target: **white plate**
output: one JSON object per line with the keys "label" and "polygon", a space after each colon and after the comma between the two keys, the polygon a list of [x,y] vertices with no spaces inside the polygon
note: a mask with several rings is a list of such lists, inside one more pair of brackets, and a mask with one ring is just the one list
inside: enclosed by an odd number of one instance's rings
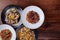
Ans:
{"label": "white plate", "polygon": [[[42,23],[43,25],[44,19],[44,14],[41,8],[40,8],[36,6],[30,6],[26,7],[23,11],[21,19],[22,19],[22,23],[27,27],[31,29],[36,29],[40,27],[41,27]],[[36,23],[34,24],[29,23],[26,19],[26,16],[29,11],[33,11],[32,10],[38,13],[39,15],[40,20]]]}
{"label": "white plate", "polygon": [[3,30],[8,29],[11,31],[12,35],[12,36],[11,40],[16,40],[16,33],[14,29],[10,26],[5,24],[1,25],[0,26],[0,33],[2,29]]}

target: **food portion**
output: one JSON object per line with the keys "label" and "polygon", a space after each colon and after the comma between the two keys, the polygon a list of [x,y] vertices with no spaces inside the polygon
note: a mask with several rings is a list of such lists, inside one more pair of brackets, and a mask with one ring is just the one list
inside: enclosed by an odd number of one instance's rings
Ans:
{"label": "food portion", "polygon": [[33,31],[28,28],[25,27],[21,28],[18,32],[18,39],[21,40],[35,40],[35,36]]}
{"label": "food portion", "polygon": [[39,20],[39,16],[37,12],[33,11],[29,11],[27,15],[26,20],[30,23],[34,24],[38,22]]}
{"label": "food portion", "polygon": [[21,16],[19,12],[18,12],[16,8],[14,8],[10,9],[11,10],[7,13],[6,14],[6,20],[5,21],[10,24],[15,24],[19,22]]}
{"label": "food portion", "polygon": [[0,33],[1,39],[4,40],[11,40],[12,34],[10,30],[8,29],[4,29],[6,30],[2,30]]}

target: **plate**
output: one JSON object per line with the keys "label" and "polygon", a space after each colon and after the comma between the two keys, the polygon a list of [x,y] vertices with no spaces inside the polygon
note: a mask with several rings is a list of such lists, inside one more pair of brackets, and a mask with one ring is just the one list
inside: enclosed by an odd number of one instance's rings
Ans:
{"label": "plate", "polygon": [[[20,14],[21,14],[22,10],[18,5],[8,5],[8,6],[4,8],[1,14],[1,19],[3,24],[9,24],[7,23],[6,23],[5,19],[6,15],[5,16],[6,12],[8,12],[11,10],[9,9],[16,8],[17,9]],[[21,25],[22,23],[21,18],[18,23],[12,25],[12,26],[16,26],[17,27]]]}
{"label": "plate", "polygon": [[0,25],[0,32],[2,30],[9,29],[11,31],[12,35],[12,36],[11,40],[16,40],[16,33],[14,29],[10,26],[5,24],[1,24],[3,25]]}
{"label": "plate", "polygon": [[[41,27],[42,23],[43,25],[44,19],[44,13],[42,9],[36,6],[29,6],[27,7],[23,10],[21,19],[23,24],[27,27],[31,29],[36,29],[40,27]],[[40,19],[37,23],[33,24],[29,23],[26,19],[27,14],[29,11],[33,11],[32,10],[38,13]]]}

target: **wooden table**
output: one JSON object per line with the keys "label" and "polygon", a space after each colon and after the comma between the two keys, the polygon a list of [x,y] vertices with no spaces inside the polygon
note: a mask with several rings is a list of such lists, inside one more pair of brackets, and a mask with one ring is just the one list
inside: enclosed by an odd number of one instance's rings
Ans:
{"label": "wooden table", "polygon": [[60,40],[60,0],[0,0],[0,24],[2,24],[1,19],[1,13],[5,6],[6,7],[8,5],[13,4],[18,5],[23,9],[28,6],[33,5],[35,5],[41,8],[43,9],[41,10],[43,10],[45,15],[45,19],[44,23],[41,27],[37,29],[38,33],[38,40]]}

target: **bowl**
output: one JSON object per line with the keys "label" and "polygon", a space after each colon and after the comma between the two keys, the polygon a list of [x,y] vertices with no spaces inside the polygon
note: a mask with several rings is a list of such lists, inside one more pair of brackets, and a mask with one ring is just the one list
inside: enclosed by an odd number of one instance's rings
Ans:
{"label": "bowl", "polygon": [[[32,29],[36,29],[42,26],[42,25],[44,21],[44,17],[45,19],[44,14],[44,13],[42,9],[36,6],[29,6],[25,8],[22,13],[21,18],[23,25],[24,25],[29,28]],[[33,11],[37,12],[37,13],[39,16],[39,21],[37,23],[33,24],[28,22],[26,19],[28,12],[31,12],[29,11]]]}
{"label": "bowl", "polygon": [[[6,15],[12,8],[16,8],[20,15],[21,15],[22,9],[17,5],[8,5],[8,6],[4,8],[1,14],[1,19],[3,24],[10,24],[8,23],[7,23],[5,19],[6,19]],[[22,23],[21,19],[19,19],[19,22],[15,24],[13,24],[11,25],[17,27],[21,25]]]}
{"label": "bowl", "polygon": [[[26,27],[22,24],[21,26],[16,29],[17,40],[19,40],[18,38],[18,34],[17,36],[19,30],[24,27]],[[36,30],[30,29],[34,32],[35,38],[35,40],[39,39],[37,38],[38,36],[38,31]]]}
{"label": "bowl", "polygon": [[2,30],[9,29],[11,31],[12,35],[12,36],[11,40],[16,40],[16,34],[15,30],[9,25],[3,24],[1,25],[0,26],[0,33]]}

